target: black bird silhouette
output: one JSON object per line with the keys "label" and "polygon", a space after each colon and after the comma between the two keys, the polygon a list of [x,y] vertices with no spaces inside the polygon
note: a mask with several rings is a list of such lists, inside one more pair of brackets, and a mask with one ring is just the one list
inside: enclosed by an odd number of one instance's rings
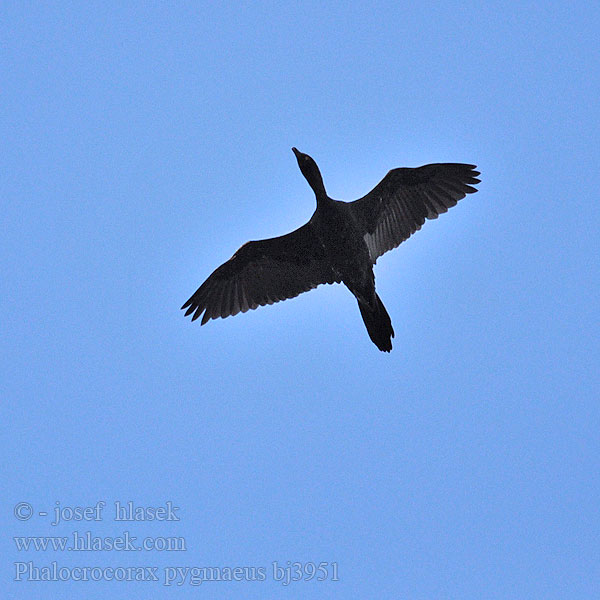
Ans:
{"label": "black bird silhouette", "polygon": [[417,168],[398,168],[391,170],[375,188],[362,198],[352,202],[337,201],[327,195],[318,166],[310,156],[292,148],[301,171],[316,195],[316,210],[308,222],[291,233],[278,237],[246,243],[226,262],[215,270],[182,307],[186,316],[193,314],[192,321],[202,316],[202,326],[211,319],[222,318],[296,296],[321,284],[343,283],[355,296],[370,339],[382,351],[390,352],[394,335],[390,318],[375,289],[373,266],[379,256],[396,247],[421,227],[426,219],[433,219],[453,206],[467,194],[478,191],[472,185],[478,183],[476,165],[453,163],[428,164]]}

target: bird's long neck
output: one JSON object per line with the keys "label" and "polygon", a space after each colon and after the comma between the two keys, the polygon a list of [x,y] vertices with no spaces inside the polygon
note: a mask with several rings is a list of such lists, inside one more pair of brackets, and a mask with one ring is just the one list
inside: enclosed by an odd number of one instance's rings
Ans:
{"label": "bird's long neck", "polygon": [[307,177],[307,181],[314,192],[317,200],[317,204],[327,202],[329,199],[326,192],[322,177],[318,169],[316,172],[312,173],[310,177]]}

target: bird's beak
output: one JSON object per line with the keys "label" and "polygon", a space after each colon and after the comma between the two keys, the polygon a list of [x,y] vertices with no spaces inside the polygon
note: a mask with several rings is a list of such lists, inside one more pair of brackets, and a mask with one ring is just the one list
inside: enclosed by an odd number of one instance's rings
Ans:
{"label": "bird's beak", "polygon": [[298,148],[292,147],[292,150],[296,156],[297,158],[299,154],[299,151],[296,149]]}

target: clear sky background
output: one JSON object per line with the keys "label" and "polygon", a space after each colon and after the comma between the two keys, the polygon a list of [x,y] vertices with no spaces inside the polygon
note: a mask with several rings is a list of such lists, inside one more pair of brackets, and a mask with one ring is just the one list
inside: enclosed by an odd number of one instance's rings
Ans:
{"label": "clear sky background", "polygon": [[[1,9],[0,157],[2,212],[1,342],[3,587],[10,598],[459,599],[600,598],[599,229],[599,9],[589,2],[372,2],[228,2],[135,3],[105,2],[4,2]],[[245,241],[287,233],[310,218],[315,199],[297,167],[291,145],[315,157],[331,196],[351,201],[369,191],[392,167],[438,162],[475,162],[483,174],[480,189],[376,264],[377,287],[397,331],[392,354],[383,354],[369,341],[354,299],[343,286],[325,286],[289,301],[200,327],[178,309],[207,276]],[[13,536],[71,536],[74,531],[95,536],[184,537],[186,551],[18,551]],[[18,562],[40,567],[156,567],[160,582],[42,582],[14,581]],[[165,567],[264,567],[266,581],[212,582],[164,586]],[[272,562],[338,563],[338,580],[302,581],[285,586],[273,580]],[[154,508],[170,501],[179,508],[179,522],[115,522],[114,501]],[[55,507],[93,506],[106,501],[101,521],[52,523]],[[12,512],[20,501],[31,504],[33,517],[19,521]]]}

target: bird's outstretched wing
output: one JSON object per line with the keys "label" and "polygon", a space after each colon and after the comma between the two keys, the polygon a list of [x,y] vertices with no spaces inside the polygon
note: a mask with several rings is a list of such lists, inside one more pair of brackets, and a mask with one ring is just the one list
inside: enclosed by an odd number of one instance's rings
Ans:
{"label": "bird's outstretched wing", "polygon": [[478,191],[472,185],[478,183],[476,165],[452,163],[428,164],[417,168],[399,168],[391,170],[376,187],[365,196],[348,204],[349,209],[363,229],[365,238],[373,263],[384,253],[396,247],[421,227],[426,219],[433,219],[453,206],[467,194]]}
{"label": "bird's outstretched wing", "polygon": [[209,319],[223,318],[268,304],[294,297],[321,284],[340,282],[328,264],[321,244],[308,223],[291,233],[278,237],[245,243],[227,262],[217,268],[181,308],[186,310],[185,316],[193,314],[192,320],[197,319],[203,313],[201,324],[205,324]]}

